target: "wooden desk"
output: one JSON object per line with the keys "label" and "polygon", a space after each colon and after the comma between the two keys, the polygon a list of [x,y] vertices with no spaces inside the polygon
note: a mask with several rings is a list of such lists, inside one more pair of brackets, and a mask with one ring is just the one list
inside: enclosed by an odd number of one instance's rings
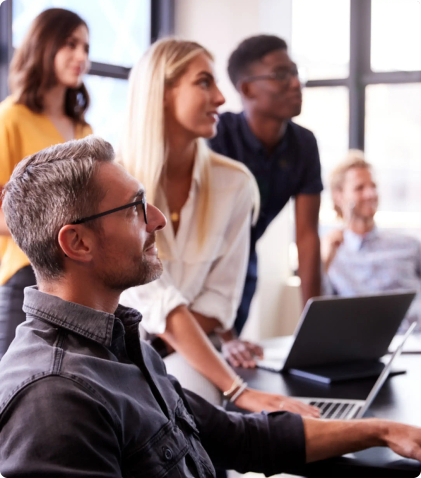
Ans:
{"label": "wooden desk", "polygon": [[[288,473],[309,477],[353,477],[364,478],[414,477],[420,475],[421,469],[421,463],[411,460],[406,460],[385,448],[372,448],[365,451],[315,463],[296,470],[289,470]],[[406,374],[390,377],[383,386],[368,412],[368,416],[393,420],[421,427],[421,354],[404,354],[396,360],[396,366],[407,370]],[[299,378],[258,369],[251,370],[243,369],[237,369],[237,373],[253,388],[286,395],[297,396],[336,398],[365,399],[374,384],[375,379],[367,379],[349,382],[328,386]]]}

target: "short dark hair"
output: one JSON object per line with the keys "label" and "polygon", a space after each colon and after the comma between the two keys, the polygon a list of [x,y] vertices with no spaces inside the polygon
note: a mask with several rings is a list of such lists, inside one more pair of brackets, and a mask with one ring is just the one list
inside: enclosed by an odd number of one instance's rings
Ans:
{"label": "short dark hair", "polygon": [[[36,113],[42,113],[44,109],[43,97],[46,91],[56,84],[56,76],[54,70],[54,61],[57,51],[64,46],[66,41],[76,28],[82,25],[88,29],[86,22],[77,14],[69,10],[58,8],[52,8],[44,11],[37,16],[32,23],[20,47],[16,49],[10,65],[9,82],[10,90],[16,98],[16,102],[24,105]],[[84,114],[89,105],[89,95],[83,82],[78,88],[67,88],[65,99],[65,114],[74,120],[85,124]]]}
{"label": "short dark hair", "polygon": [[2,205],[7,225],[14,240],[28,257],[34,269],[38,280],[50,281],[62,277],[64,264],[63,253],[58,242],[58,233],[63,226],[84,217],[97,213],[99,204],[105,193],[95,181],[95,173],[100,164],[114,160],[114,151],[111,144],[98,137],[89,136],[84,139],[70,141],[47,148],[22,160],[15,168],[9,181],[4,187]]}
{"label": "short dark hair", "polygon": [[259,35],[244,39],[232,53],[228,61],[228,73],[232,83],[237,88],[239,81],[243,78],[248,75],[251,64],[262,59],[267,54],[277,50],[287,50],[287,43],[282,39],[273,35]]}

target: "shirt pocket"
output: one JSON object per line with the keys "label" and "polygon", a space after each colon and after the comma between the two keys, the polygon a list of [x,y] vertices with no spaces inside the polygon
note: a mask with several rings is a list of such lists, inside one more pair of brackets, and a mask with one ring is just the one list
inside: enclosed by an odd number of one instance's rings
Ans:
{"label": "shirt pocket", "polygon": [[176,477],[180,476],[179,465],[189,451],[189,443],[180,428],[176,426],[173,422],[169,421],[145,443],[128,451],[123,456],[122,464],[123,472],[123,476],[129,478],[151,478]]}
{"label": "shirt pocket", "polygon": [[224,241],[223,235],[211,235],[206,236],[203,243],[199,243],[199,238],[190,239],[186,242],[186,246],[184,252],[184,262],[191,265],[199,263],[213,262],[214,261],[223,255]]}
{"label": "shirt pocket", "polygon": [[178,426],[184,431],[190,442],[191,446],[191,450],[190,455],[192,456],[193,460],[201,470],[201,474],[206,478],[215,476],[215,469],[209,457],[200,440],[200,435],[196,424],[192,415],[187,410],[180,399],[175,410],[175,419]]}
{"label": "shirt pocket", "polygon": [[225,249],[225,241],[223,235],[218,235],[205,238],[205,242],[201,245],[196,241],[191,240],[187,242],[182,260],[183,262],[182,281],[181,288],[187,299],[191,302],[202,290],[204,284],[209,274],[219,259],[223,257]]}

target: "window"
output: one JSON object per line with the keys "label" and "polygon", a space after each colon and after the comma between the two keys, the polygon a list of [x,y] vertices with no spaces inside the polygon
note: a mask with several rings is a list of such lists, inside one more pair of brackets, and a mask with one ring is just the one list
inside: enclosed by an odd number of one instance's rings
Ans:
{"label": "window", "polygon": [[[292,9],[292,37],[291,44],[292,56],[299,66],[304,69],[308,82],[303,91],[303,102],[302,113],[294,121],[313,131],[318,142],[322,165],[322,173],[324,184],[328,183],[329,174],[334,166],[347,152],[349,141],[349,95],[347,82],[350,72],[350,5],[352,0],[293,0]],[[334,217],[329,191],[325,190],[322,195],[322,203],[320,217],[321,224],[332,221]]]}
{"label": "window", "polygon": [[[329,173],[336,163],[342,159],[349,147],[366,150],[367,159],[375,166],[380,195],[380,206],[376,220],[380,226],[410,229],[421,237],[421,172],[421,134],[421,58],[416,47],[421,41],[421,0],[292,0],[292,55],[299,65],[305,69],[309,80],[304,91],[302,114],[295,120],[314,132],[318,141],[325,184]],[[322,197],[320,221],[322,228],[331,224],[335,216],[332,210],[329,191],[325,191]]]}
{"label": "window", "polygon": [[150,0],[124,0],[123,2],[107,0],[13,0],[13,47],[19,46],[33,19],[45,9],[56,7],[72,10],[79,15],[87,22],[90,32],[90,55],[91,61],[129,67],[133,65],[150,44],[151,33],[150,22]]}
{"label": "window", "polygon": [[[303,106],[301,115],[295,121],[299,124],[311,130],[315,134],[322,157],[323,163],[322,175],[324,184],[327,184],[329,171],[334,167],[339,158],[343,157],[348,147],[348,119],[349,115],[348,108],[348,91],[346,87],[340,86],[338,87],[326,87],[304,88],[303,93]],[[323,194],[323,207],[321,213],[321,221],[323,218],[323,214],[329,214],[332,208],[330,195],[325,192]]]}
{"label": "window", "polygon": [[420,27],[421,19],[421,2],[417,0],[372,0],[371,54],[371,69],[376,72],[421,70],[421,56],[416,51],[417,45],[421,45],[421,31]]}
{"label": "window", "polygon": [[294,0],[292,6],[293,10],[292,39],[293,55],[296,62],[307,69],[307,80],[313,80],[331,78],[347,78],[349,71],[349,43],[350,13],[349,0]]}
{"label": "window", "polygon": [[84,80],[91,97],[91,105],[87,113],[87,120],[93,128],[94,132],[112,143],[116,148],[120,134],[127,93],[127,78],[129,69],[147,48],[150,44],[151,34],[151,7],[150,0],[127,0],[120,2],[109,0],[36,0],[13,0],[13,22],[12,31],[14,48],[20,44],[32,20],[42,11],[48,8],[57,7],[70,9],[78,14],[87,22],[90,32],[90,58],[93,63],[91,71],[95,74],[88,75]]}
{"label": "window", "polygon": [[108,140],[115,148],[118,144],[127,97],[127,80],[130,69],[151,43],[159,37],[173,33],[174,25],[174,0],[7,0],[0,7],[0,70],[0,101],[8,95],[8,69],[14,48],[20,44],[32,20],[43,10],[54,7],[67,8],[77,13],[87,22],[90,32],[90,58],[92,62],[90,73],[84,80],[91,98],[91,105],[87,112],[87,121],[92,125],[94,132]]}

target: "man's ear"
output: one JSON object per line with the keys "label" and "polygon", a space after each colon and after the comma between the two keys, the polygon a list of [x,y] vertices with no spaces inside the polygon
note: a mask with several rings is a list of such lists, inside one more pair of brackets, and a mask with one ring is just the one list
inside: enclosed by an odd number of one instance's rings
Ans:
{"label": "man's ear", "polygon": [[91,231],[80,225],[65,225],[60,230],[58,236],[58,242],[65,256],[76,261],[86,263],[92,261],[93,243]]}
{"label": "man's ear", "polygon": [[238,90],[243,98],[247,99],[251,99],[255,97],[253,90],[252,83],[246,81],[242,81],[240,80],[238,88]]}

